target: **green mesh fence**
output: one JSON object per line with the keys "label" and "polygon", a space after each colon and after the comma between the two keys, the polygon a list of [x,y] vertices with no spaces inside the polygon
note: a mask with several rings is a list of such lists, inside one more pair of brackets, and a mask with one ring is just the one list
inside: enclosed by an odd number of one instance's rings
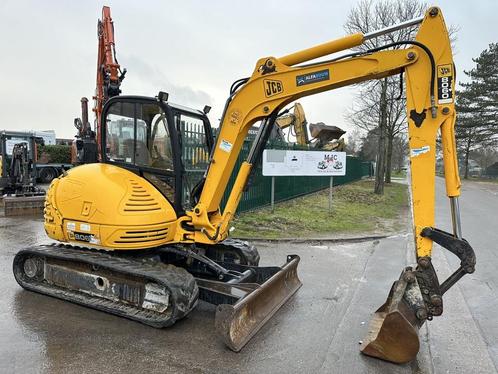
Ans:
{"label": "green mesh fence", "polygon": [[[186,189],[183,194],[188,198],[191,188],[201,179],[207,163],[207,153],[199,148],[199,144],[205,144],[204,131],[202,127],[182,123],[182,137],[184,164],[186,172]],[[283,201],[328,188],[330,184],[330,177],[326,176],[322,177],[280,176],[275,178],[275,202]],[[262,176],[262,164],[261,159],[253,169],[248,185],[240,201],[237,211],[242,212],[268,205],[271,201],[271,177]],[[355,157],[347,156],[346,176],[333,178],[334,185],[339,185],[351,182],[371,175],[371,163],[363,161]],[[221,204],[222,209],[225,205],[241,164],[247,158],[254,136],[250,136],[245,140]],[[266,149],[294,149],[309,150],[309,148],[278,141],[268,143]]]}
{"label": "green mesh fence", "polygon": [[[331,178],[327,176],[321,177],[297,176],[280,176],[275,178],[275,202],[283,201],[324,189],[329,187]],[[268,205],[271,203],[271,177],[262,175],[262,163],[260,159],[257,164],[253,169],[248,185],[240,201],[237,211],[242,212]],[[370,176],[370,162],[364,162],[358,158],[347,155],[346,170],[346,175],[341,177],[333,177],[334,186],[343,184],[358,180],[365,176]],[[221,204],[224,207],[232,187],[241,164],[247,157],[253,139],[250,138],[245,141],[241,152],[239,156],[229,182],[227,190]],[[308,148],[281,142],[270,142],[265,149],[296,149],[309,150]]]}

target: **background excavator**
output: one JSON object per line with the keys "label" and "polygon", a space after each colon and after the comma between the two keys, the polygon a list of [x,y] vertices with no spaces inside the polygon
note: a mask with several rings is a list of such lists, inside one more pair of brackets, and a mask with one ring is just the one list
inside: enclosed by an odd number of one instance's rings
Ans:
{"label": "background excavator", "polygon": [[36,165],[37,161],[38,145],[43,145],[43,139],[32,134],[14,131],[0,131],[0,208],[3,208],[3,214],[6,216],[39,214],[43,211],[45,192],[42,188],[38,187],[36,182],[37,176]]}
{"label": "background excavator", "polygon": [[[204,111],[186,108],[169,102],[167,93],[160,92],[157,97],[115,96],[104,104],[100,125],[101,162],[76,167],[52,182],[47,194],[44,223],[48,236],[63,244],[31,247],[18,252],[14,259],[13,268],[15,279],[24,288],[132,319],[156,327],[169,326],[187,315],[200,299],[216,305],[215,325],[221,339],[234,351],[238,351],[301,286],[297,273],[299,257],[290,254],[282,267],[260,267],[257,251],[253,247],[232,245],[227,240],[230,224],[252,169],[260,157],[279,113],[288,105],[302,97],[373,79],[404,73],[410,144],[413,221],[417,266],[405,268],[393,286],[386,302],[374,315],[367,337],[360,349],[365,354],[398,363],[407,362],[415,357],[419,349],[418,328],[443,312],[443,296],[463,275],[474,272],[475,256],[468,242],[462,238],[458,205],[460,190],[455,142],[454,66],[448,34],[440,8],[432,7],[420,18],[366,34],[354,34],[278,58],[265,56],[258,61],[251,76],[234,82],[225,106],[216,142],[212,139],[209,121]],[[182,198],[185,171],[182,163],[181,123],[188,118],[203,122],[206,134],[202,145],[210,155],[209,165],[204,177],[191,191],[192,208],[186,207]],[[454,232],[450,233],[434,228],[436,138],[439,131],[442,139],[447,194],[451,202]],[[309,61],[360,45],[365,41],[395,30],[420,24],[416,39],[392,43],[364,52],[356,52],[313,63]],[[455,254],[461,261],[460,268],[440,284],[431,260],[433,242]],[[224,209],[219,206],[248,130],[261,119],[261,125],[246,161],[242,163]],[[125,134],[111,130],[120,123],[133,123],[132,131]]]}
{"label": "background excavator", "polygon": [[[297,102],[292,107],[281,112],[276,120],[276,124],[281,130],[290,129],[287,137],[289,142],[290,135],[295,136],[297,145],[305,146],[309,146],[310,148],[328,151],[345,151],[345,143],[342,137],[346,132],[338,127],[334,126],[326,125],[322,122],[309,124],[309,130],[304,110],[301,104]],[[289,112],[293,109],[292,113]]]}
{"label": "background excavator", "polygon": [[98,20],[97,27],[98,45],[96,87],[94,99],[95,103],[93,110],[95,114],[95,131],[92,130],[88,116],[88,100],[85,96],[81,100],[81,105],[82,117],[74,119],[74,124],[78,132],[72,146],[72,163],[75,165],[97,162],[102,158],[99,154],[100,146],[100,132],[103,106],[111,97],[118,96],[121,92],[120,86],[126,74],[126,69],[122,70],[117,60],[115,47],[114,28],[110,8],[105,5],[102,10],[102,18]]}

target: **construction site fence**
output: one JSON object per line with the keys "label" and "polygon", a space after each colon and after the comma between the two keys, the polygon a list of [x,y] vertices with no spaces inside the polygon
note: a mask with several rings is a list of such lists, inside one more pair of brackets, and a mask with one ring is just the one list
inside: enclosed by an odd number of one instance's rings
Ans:
{"label": "construction site fence", "polygon": [[[275,176],[274,202],[279,202],[292,199],[301,196],[329,188],[330,184],[330,176]],[[271,183],[272,177],[262,175],[262,163],[260,159],[253,170],[253,171],[247,187],[243,194],[237,210],[239,212],[247,211],[266,206],[271,204]],[[344,184],[358,180],[364,177],[371,176],[371,163],[363,161],[357,157],[347,156],[346,165],[346,176],[333,176],[333,185],[335,186]],[[246,141],[240,154],[235,168],[230,179],[228,191],[234,182],[236,174],[241,164],[247,157],[252,142]],[[280,142],[278,143],[271,143],[267,145],[266,149],[307,150],[312,150],[305,147]],[[223,207],[228,197],[228,193],[226,193],[222,202]]]}
{"label": "construction site fence", "polygon": [[[199,150],[199,144],[205,144],[204,130],[196,124],[182,123],[183,159],[185,163],[187,184],[184,195],[187,199],[192,187],[201,179],[208,162],[208,153]],[[275,178],[275,202],[287,200],[328,188],[330,184],[330,176],[313,177],[305,176],[280,176]],[[243,194],[237,211],[241,212],[263,207],[271,203],[271,177],[262,175],[262,163],[260,159],[254,167],[247,187]],[[365,162],[358,158],[351,156],[347,156],[346,169],[346,176],[333,177],[333,186],[341,185],[372,175],[372,169],[371,162]],[[230,178],[226,192],[221,204],[223,209],[225,205],[241,164],[246,160],[255,135],[248,136],[244,143],[233,172]],[[314,150],[302,146],[277,140],[268,142],[266,149],[301,150]]]}

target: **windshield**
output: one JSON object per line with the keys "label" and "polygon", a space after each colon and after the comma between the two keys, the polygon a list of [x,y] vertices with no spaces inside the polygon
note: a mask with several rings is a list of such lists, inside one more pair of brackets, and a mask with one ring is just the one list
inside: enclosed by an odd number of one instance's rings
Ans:
{"label": "windshield", "polygon": [[[128,101],[124,98],[110,104],[105,113],[105,161],[118,163],[122,166],[130,165],[130,169],[136,172],[138,167],[140,174],[150,182],[172,202],[187,209],[192,205],[192,192],[201,180],[209,164],[210,146],[212,139],[211,129],[208,121],[198,114],[189,112],[180,108],[174,107],[172,111],[165,113],[159,103],[143,101],[131,97]],[[176,166],[181,169],[175,171],[174,154],[180,159],[176,161]],[[170,117],[173,123],[167,122]]]}
{"label": "windshield", "polygon": [[170,135],[165,114],[159,105],[128,102],[117,102],[110,107],[106,120],[107,124],[106,131],[106,157],[110,161],[130,163],[136,165],[173,171],[173,160]]}

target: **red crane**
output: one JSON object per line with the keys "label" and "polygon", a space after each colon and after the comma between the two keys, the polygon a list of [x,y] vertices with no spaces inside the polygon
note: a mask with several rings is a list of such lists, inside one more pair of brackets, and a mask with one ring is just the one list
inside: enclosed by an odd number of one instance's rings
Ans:
{"label": "red crane", "polygon": [[95,106],[93,110],[96,114],[96,123],[97,143],[100,150],[100,135],[101,117],[103,106],[108,99],[112,97],[117,96],[121,93],[120,85],[126,74],[126,69],[121,69],[116,57],[114,34],[114,27],[109,6],[104,6],[102,10],[102,19],[98,21],[98,53],[97,66],[96,87]]}
{"label": "red crane", "polygon": [[81,164],[95,162],[99,161],[101,157],[99,153],[101,148],[100,145],[101,141],[100,137],[101,119],[103,107],[109,98],[117,96],[121,93],[120,85],[126,74],[126,69],[121,69],[116,57],[113,22],[111,16],[110,7],[104,6],[102,10],[102,18],[98,20],[97,28],[98,44],[97,70],[96,79],[96,92],[93,98],[95,102],[94,110],[96,118],[95,123],[95,131],[92,131],[88,118],[88,101],[85,97],[81,99],[82,107],[82,119],[75,119],[75,125],[78,130],[77,138],[73,143],[72,160],[73,164]]}

